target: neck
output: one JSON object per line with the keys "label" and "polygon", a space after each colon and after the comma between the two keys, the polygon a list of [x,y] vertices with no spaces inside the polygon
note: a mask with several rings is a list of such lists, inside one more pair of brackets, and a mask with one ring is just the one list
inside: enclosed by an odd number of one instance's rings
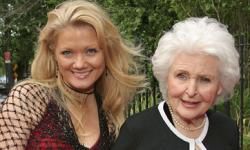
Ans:
{"label": "neck", "polygon": [[86,95],[89,95],[94,93],[94,87],[93,87],[89,89],[84,90],[78,89],[72,86],[66,82],[64,80],[61,74],[60,73],[57,79],[63,88],[73,96],[77,96],[80,97],[78,96],[82,97],[82,96],[86,97]]}
{"label": "neck", "polygon": [[90,89],[86,91],[82,91],[73,87],[67,83],[63,80],[62,80],[61,84],[65,91],[69,93],[69,94],[77,99],[80,99],[81,102],[81,99],[84,99],[88,96],[86,95],[90,95],[94,93],[94,89]]}
{"label": "neck", "polygon": [[94,89],[93,88],[85,91],[80,91],[82,90],[78,89],[75,88],[63,81],[63,85],[64,84],[66,89],[70,90],[70,92],[77,94],[88,94],[86,95],[93,94],[94,93]]}

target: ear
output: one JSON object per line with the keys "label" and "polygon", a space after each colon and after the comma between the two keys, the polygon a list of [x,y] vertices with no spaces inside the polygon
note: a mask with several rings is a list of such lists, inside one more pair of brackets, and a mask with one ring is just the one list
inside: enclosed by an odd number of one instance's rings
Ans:
{"label": "ear", "polygon": [[222,93],[223,89],[222,84],[220,84],[218,88],[217,93],[218,96]]}

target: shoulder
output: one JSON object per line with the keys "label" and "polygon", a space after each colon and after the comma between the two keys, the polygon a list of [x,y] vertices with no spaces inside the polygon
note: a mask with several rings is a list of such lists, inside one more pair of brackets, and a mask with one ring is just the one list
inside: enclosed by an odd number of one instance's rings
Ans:
{"label": "shoulder", "polygon": [[[4,139],[6,142],[1,145],[0,143],[0,149],[4,147],[6,148],[8,143],[21,143],[25,146],[30,136],[31,131],[37,126],[43,117],[47,108],[49,101],[46,90],[43,86],[33,83],[22,82],[13,87],[5,100],[1,102],[0,107],[0,129],[6,130],[0,134],[0,139]],[[13,147],[21,145],[14,145]]]}
{"label": "shoulder", "polygon": [[236,126],[236,121],[235,121],[225,114],[224,113],[212,110],[209,110],[207,114],[209,119],[209,123],[214,126],[219,126],[224,127],[226,126],[231,127]]}
{"label": "shoulder", "polygon": [[[147,134],[153,134],[158,130],[162,129],[162,126],[164,126],[164,123],[162,119],[158,109],[158,105],[156,106],[154,106],[127,118],[121,129],[122,130],[126,130],[126,131],[134,134],[138,134],[142,135]],[[157,130],[152,130],[152,127],[157,128]]]}
{"label": "shoulder", "polygon": [[41,100],[42,100],[46,103],[47,103],[49,98],[48,97],[48,89],[45,87],[37,83],[22,82],[24,83],[20,83],[13,87],[9,93],[8,98],[14,98],[25,99],[29,99],[31,100],[36,99],[36,101]]}
{"label": "shoulder", "polygon": [[225,114],[222,113],[217,111],[211,110],[209,110],[207,114],[209,121],[209,127],[207,135],[205,139],[206,140],[204,140],[208,147],[208,149],[228,149],[229,147],[233,147],[236,149],[238,149],[239,143],[239,130],[236,121],[235,121]]}
{"label": "shoulder", "polygon": [[237,137],[239,131],[238,128],[236,121],[235,121],[226,115],[220,112],[219,112],[212,110],[207,113],[209,121],[209,127],[208,134],[211,135],[217,135],[218,138],[221,137],[221,139],[228,140],[233,139]]}
{"label": "shoulder", "polygon": [[147,146],[151,145],[152,147],[152,137],[157,137],[159,136],[159,132],[158,132],[160,128],[158,127],[159,123],[159,121],[155,118],[159,117],[160,119],[160,115],[156,105],[152,107],[147,109],[141,112],[129,117],[122,126],[118,137],[114,145],[112,150],[117,150],[138,149],[146,149],[150,148]]}
{"label": "shoulder", "polygon": [[44,92],[48,90],[47,89],[46,87],[41,85],[41,84],[29,82],[22,82],[20,83],[19,83],[12,88],[11,91],[11,92],[14,91],[19,91],[24,94],[29,94],[31,92],[35,93],[36,91],[38,95],[40,92]]}
{"label": "shoulder", "polygon": [[41,112],[41,111],[44,112],[45,111],[50,99],[49,97],[48,90],[43,86],[36,83],[21,82],[13,87],[10,91],[7,97],[1,104],[1,109],[3,110],[7,110],[11,112],[16,110],[25,111],[26,109],[26,114],[30,113],[34,113],[38,111]]}
{"label": "shoulder", "polygon": [[154,106],[143,111],[133,115],[129,117],[126,121],[128,123],[132,125],[134,124],[135,125],[137,124],[148,123],[153,120],[160,116],[158,109],[158,105],[156,106]]}

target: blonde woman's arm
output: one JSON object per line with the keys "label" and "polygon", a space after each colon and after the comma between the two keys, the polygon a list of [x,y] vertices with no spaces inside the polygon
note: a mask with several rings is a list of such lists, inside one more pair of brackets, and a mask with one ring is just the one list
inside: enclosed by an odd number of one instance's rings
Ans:
{"label": "blonde woman's arm", "polygon": [[16,150],[16,149],[20,150],[25,149],[31,132],[41,120],[44,113],[46,109],[48,103],[48,99],[46,95],[46,90],[39,85],[30,83],[26,83],[24,84],[20,84],[14,87],[10,92],[7,98],[0,105],[0,149]]}

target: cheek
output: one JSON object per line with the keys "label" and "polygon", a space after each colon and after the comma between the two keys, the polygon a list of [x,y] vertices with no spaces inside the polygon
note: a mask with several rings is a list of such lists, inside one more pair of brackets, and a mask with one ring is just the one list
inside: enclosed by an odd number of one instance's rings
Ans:
{"label": "cheek", "polygon": [[101,75],[105,70],[105,64],[101,64],[99,67],[99,71]]}
{"label": "cheek", "polygon": [[184,85],[181,84],[176,81],[175,79],[171,78],[169,79],[168,79],[167,83],[167,87],[168,97],[177,97],[182,95],[185,90],[185,89]]}
{"label": "cheek", "polygon": [[71,62],[69,61],[64,60],[60,59],[57,59],[57,64],[58,70],[62,75],[66,73],[65,71],[70,70],[71,66]]}
{"label": "cheek", "polygon": [[60,58],[59,54],[56,54],[55,56],[55,60],[58,68],[60,71],[63,67],[64,69],[65,63],[68,61],[65,61],[61,56]]}
{"label": "cheek", "polygon": [[105,62],[103,58],[102,59],[95,61],[98,63],[96,65],[100,68],[105,68]]}
{"label": "cheek", "polygon": [[105,68],[105,61],[103,55],[99,55],[101,56],[97,57],[93,60],[92,61],[93,66],[94,66],[99,69],[103,71]]}
{"label": "cheek", "polygon": [[66,61],[58,60],[58,65],[59,69],[63,70],[69,68],[70,64],[70,62]]}
{"label": "cheek", "polygon": [[200,92],[200,94],[204,102],[208,103],[212,103],[210,104],[214,103],[215,99],[216,99],[217,93],[215,90],[211,89],[212,90],[204,90]]}

